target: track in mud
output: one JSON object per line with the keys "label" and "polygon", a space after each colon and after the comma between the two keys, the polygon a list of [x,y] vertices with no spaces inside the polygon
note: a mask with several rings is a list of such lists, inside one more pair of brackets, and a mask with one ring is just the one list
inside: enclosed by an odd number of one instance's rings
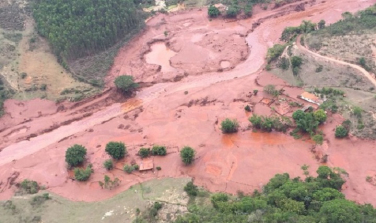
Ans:
{"label": "track in mud", "polygon": [[[288,172],[293,176],[301,175],[299,166],[307,163],[313,170],[318,164],[309,149],[313,145],[309,142],[297,141],[288,135],[276,134],[252,133],[246,130],[248,124],[247,117],[251,114],[246,114],[243,109],[246,104],[255,104],[256,112],[269,112],[270,108],[260,104],[263,95],[261,86],[256,85],[270,82],[286,87],[292,97],[300,91],[286,86],[280,80],[272,78],[260,70],[264,63],[267,48],[278,41],[279,36],[285,26],[296,25],[308,17],[314,21],[326,19],[330,22],[338,20],[342,11],[353,11],[367,7],[372,1],[355,2],[351,1],[344,2],[339,0],[322,3],[306,3],[306,11],[285,13],[282,9],[255,14],[254,18],[225,24],[220,20],[209,22],[203,11],[194,10],[187,12],[182,12],[169,16],[159,15],[148,22],[149,30],[131,44],[120,51],[107,82],[110,83],[115,76],[129,71],[143,82],[156,83],[139,91],[135,98],[124,103],[117,103],[113,100],[106,101],[109,94],[105,94],[90,102],[74,106],[65,104],[61,111],[57,112],[55,108],[41,115],[34,112],[32,120],[25,122],[20,116],[18,121],[10,124],[10,128],[1,132],[0,136],[7,134],[6,146],[0,154],[0,175],[6,178],[20,172],[18,179],[28,178],[39,181],[53,192],[73,200],[95,201],[107,198],[128,188],[135,183],[159,177],[174,177],[185,175],[193,176],[196,183],[213,191],[219,190],[234,193],[238,190],[249,192],[259,188],[276,173]],[[213,41],[218,37],[207,32],[207,27],[225,35],[233,34],[234,44],[240,37],[239,44],[246,40],[249,50],[246,60],[240,60],[241,56],[240,50],[233,62],[217,53],[215,66],[207,72],[197,72],[206,65],[192,61],[176,68],[185,71],[191,71],[189,75],[175,82],[170,80],[175,78],[172,73],[155,71],[161,68],[148,64],[142,59],[131,65],[124,62],[125,58],[131,58],[135,52],[148,53],[149,43],[162,38],[164,29],[169,28],[171,46],[177,54],[171,57],[171,60],[181,52],[183,56],[175,58],[175,65],[185,56],[193,53],[182,49],[180,39],[174,38],[174,32],[198,32],[189,37],[192,45]],[[352,175],[360,175],[349,179],[350,188],[344,191],[352,199],[363,202],[372,202],[376,200],[371,187],[364,183],[358,183],[365,173],[359,173],[359,169],[365,170],[375,168],[359,161],[365,154],[353,154],[352,144],[354,140],[337,142],[330,128],[341,119],[335,116],[330,127],[325,130],[330,140],[330,165],[343,167]],[[155,166],[162,166],[162,172],[148,172],[125,176],[120,169],[107,173],[102,166],[102,162],[108,158],[104,151],[105,143],[114,140],[125,141],[130,155],[122,162],[117,164],[121,170],[121,165],[140,160],[136,154],[139,147],[155,144],[167,144],[169,156],[154,158]],[[69,179],[64,160],[64,153],[67,147],[75,143],[84,144],[88,149],[88,161],[93,163],[95,171],[89,183],[78,183]],[[228,139],[220,133],[218,122],[227,117],[239,119],[243,131]],[[184,167],[179,160],[179,147],[189,145],[197,149],[197,158],[193,167]],[[94,186],[106,174],[119,177],[124,183],[114,191],[104,191]],[[33,132],[39,133],[48,128],[55,122],[62,123],[78,116],[77,120],[24,141],[17,140]],[[12,195],[13,187],[2,188],[0,184],[0,198],[5,199]],[[222,72],[216,72],[225,59],[235,68]],[[360,151],[370,147],[370,142],[357,141]],[[146,71],[152,71],[161,77],[136,75]],[[144,70],[129,70],[131,66],[141,64]],[[260,91],[258,96],[247,96],[254,88]],[[184,29],[168,25],[169,21],[176,24],[180,22]],[[199,33],[200,27],[205,27],[205,32]],[[163,17],[167,24],[159,24]],[[352,154],[349,158],[341,154]],[[285,10],[291,10],[288,4]],[[82,114],[89,114],[81,118]],[[373,153],[366,156],[373,157]],[[253,24],[258,24],[256,29]]]}

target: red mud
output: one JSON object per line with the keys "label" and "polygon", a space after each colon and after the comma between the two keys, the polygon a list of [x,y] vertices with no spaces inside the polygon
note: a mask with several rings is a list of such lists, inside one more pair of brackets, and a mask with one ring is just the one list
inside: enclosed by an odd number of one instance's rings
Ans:
{"label": "red mud", "polygon": [[[91,201],[103,200],[125,190],[136,183],[157,178],[187,175],[194,178],[195,183],[212,191],[223,191],[233,193],[239,190],[249,193],[260,188],[276,173],[287,172],[292,176],[302,176],[301,165],[308,164],[313,172],[320,164],[311,150],[312,142],[294,139],[287,134],[275,133],[254,133],[248,129],[248,113],[244,112],[244,105],[251,105],[255,113],[264,115],[272,110],[260,101],[268,96],[261,91],[264,85],[272,83],[285,90],[283,97],[289,100],[299,100],[295,97],[301,93],[301,89],[289,87],[279,79],[261,71],[267,48],[277,41],[284,27],[290,25],[298,25],[304,18],[316,22],[324,18],[327,22],[333,22],[341,18],[343,12],[360,10],[374,3],[374,1],[333,0],[324,2],[313,2],[305,4],[305,11],[295,12],[290,10],[300,2],[270,11],[261,11],[250,19],[227,23],[220,19],[209,21],[206,16],[206,11],[192,10],[171,15],[159,15],[149,21],[146,30],[121,50],[107,79],[108,86],[118,74],[131,74],[139,81],[161,83],[142,88],[133,99],[120,104],[111,90],[94,99],[75,104],[67,103],[57,106],[44,101],[24,103],[26,107],[20,108],[12,101],[6,103],[7,115],[0,120],[1,148],[5,148],[0,153],[0,199],[8,199],[16,188],[11,184],[26,178],[36,180],[53,192],[72,200]],[[316,153],[329,154],[329,166],[338,166],[346,170],[349,174],[344,192],[349,199],[376,205],[376,194],[372,185],[365,181],[366,175],[376,170],[374,142],[352,138],[341,140],[334,139],[333,129],[342,119],[338,116],[331,116],[323,130],[329,142]],[[64,160],[65,150],[73,144],[82,144],[88,148],[87,162],[93,163],[94,172],[88,183],[79,183],[70,178]],[[138,172],[128,175],[120,169],[126,163],[139,162],[140,158],[136,154],[140,147],[150,146],[155,143],[168,146],[167,157],[154,157],[154,166],[162,167],[161,171]],[[108,156],[104,151],[105,144],[110,141],[124,141],[130,155],[116,165],[117,169],[107,172],[102,165]],[[163,41],[177,54],[171,57],[169,64],[175,71],[165,70],[166,59],[155,58],[150,62],[145,56],[154,42]],[[226,118],[237,118],[241,127],[239,133],[224,137],[220,130],[220,122]],[[193,165],[188,167],[181,164],[178,150],[186,145],[196,148],[197,155]],[[105,174],[118,177],[122,182],[118,188],[110,191],[99,189],[98,182]],[[281,101],[281,108],[276,106],[276,112],[286,110]],[[257,97],[251,92],[255,89],[259,90]],[[252,27],[255,22],[261,23],[257,28]],[[38,111],[44,112],[38,118]]]}

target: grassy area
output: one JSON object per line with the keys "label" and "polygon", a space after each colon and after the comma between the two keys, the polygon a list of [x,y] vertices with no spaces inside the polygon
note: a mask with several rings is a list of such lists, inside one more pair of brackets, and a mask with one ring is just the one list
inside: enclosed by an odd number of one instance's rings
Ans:
{"label": "grassy area", "polygon": [[313,32],[306,36],[306,42],[310,48],[319,52],[320,54],[325,55],[333,56],[352,63],[361,65],[367,70],[374,72],[376,71],[376,62],[373,56],[376,52],[376,42],[374,41],[376,38],[376,5],[375,5],[363,11],[353,14],[347,12],[343,13],[343,19],[338,22],[319,30]]}
{"label": "grassy area", "polygon": [[[128,190],[104,201],[87,203],[88,202],[72,202],[54,194],[49,195],[50,199],[43,200],[43,195],[47,191],[42,191],[35,195],[21,196],[14,196],[10,201],[4,201],[0,202],[0,223],[31,222],[47,222],[51,223],[82,222],[131,222],[136,216],[138,208],[141,211],[145,210],[152,203],[156,201],[169,205],[186,205],[188,201],[188,197],[183,192],[184,185],[191,180],[188,178],[166,178],[164,179],[152,180],[141,184],[137,184]],[[171,208],[168,212],[173,213],[175,209]],[[36,197],[41,199],[34,199]]]}

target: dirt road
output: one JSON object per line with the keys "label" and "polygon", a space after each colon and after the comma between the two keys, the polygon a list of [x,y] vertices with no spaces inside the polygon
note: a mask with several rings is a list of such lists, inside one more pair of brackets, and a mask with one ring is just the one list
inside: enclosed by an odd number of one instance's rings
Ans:
{"label": "dirt road", "polygon": [[360,66],[355,64],[350,63],[333,58],[321,55],[317,53],[312,51],[305,47],[301,45],[300,40],[301,35],[300,37],[299,35],[295,43],[299,49],[303,50],[305,52],[314,56],[318,58],[325,59],[323,60],[328,61],[336,63],[342,65],[349,66],[359,71],[376,87],[376,80],[370,73]]}

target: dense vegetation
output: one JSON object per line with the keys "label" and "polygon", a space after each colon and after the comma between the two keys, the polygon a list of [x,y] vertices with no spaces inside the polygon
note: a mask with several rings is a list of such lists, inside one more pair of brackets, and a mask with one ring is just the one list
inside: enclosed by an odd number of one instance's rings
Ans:
{"label": "dense vegetation", "polygon": [[68,0],[64,1],[58,0],[37,0],[34,5],[34,17],[37,24],[37,29],[40,34],[48,39],[51,44],[54,51],[62,63],[67,59],[73,59],[92,54],[90,53],[101,51],[111,46],[137,27],[143,20],[136,8],[133,0],[99,0],[95,1],[87,0]]}
{"label": "dense vegetation", "polygon": [[317,31],[317,33],[327,33],[331,35],[344,35],[354,31],[358,31],[366,29],[375,29],[376,27],[376,5],[375,5],[371,7],[370,7],[363,11],[361,11],[353,15],[353,14],[346,12],[342,15],[343,19],[335,23],[328,26],[324,29]]}
{"label": "dense vegetation", "polygon": [[81,145],[76,144],[67,149],[65,157],[65,161],[68,163],[69,167],[74,167],[79,165],[82,164],[85,158],[87,151],[85,147]]}
{"label": "dense vegetation", "polygon": [[[275,175],[264,187],[262,192],[255,191],[252,196],[245,196],[240,192],[238,197],[233,197],[222,193],[211,195],[211,205],[206,202],[194,203],[188,209],[190,213],[179,217],[175,222],[180,223],[235,222],[239,223],[246,222],[254,222],[259,223],[263,222],[278,223],[286,222],[293,223],[311,222],[330,223],[334,223],[375,222],[376,216],[376,210],[370,205],[358,205],[351,201],[346,200],[340,190],[345,181],[341,177],[342,171],[338,169],[334,170],[322,165],[317,171],[318,177],[309,176],[309,172],[305,171],[306,178],[304,180],[298,177],[291,179],[288,173]],[[188,188],[193,188],[191,184]]]}
{"label": "dense vegetation", "polygon": [[11,96],[13,92],[8,89],[5,84],[0,75],[0,118],[3,114],[3,104],[6,99],[10,98],[10,96]]}

